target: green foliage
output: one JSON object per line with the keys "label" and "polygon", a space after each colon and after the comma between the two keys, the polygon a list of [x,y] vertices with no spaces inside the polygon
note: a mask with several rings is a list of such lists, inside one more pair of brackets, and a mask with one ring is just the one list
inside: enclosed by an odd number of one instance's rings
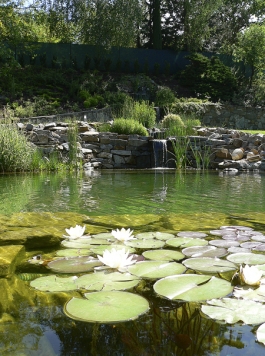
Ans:
{"label": "green foliage", "polygon": [[161,87],[157,90],[155,98],[155,105],[161,107],[161,108],[166,107],[171,107],[172,105],[175,101],[176,100],[174,92],[169,88],[167,87]]}
{"label": "green foliage", "polygon": [[218,107],[222,104],[209,102],[207,99],[189,98],[176,98],[175,103],[171,106],[170,111],[173,113],[180,114],[195,115],[199,117],[201,115],[206,111],[208,105],[214,105]]}
{"label": "green foliage", "polygon": [[209,98],[214,101],[222,100],[224,101],[231,100],[232,97],[237,88],[237,82],[235,77],[230,68],[226,66],[216,57],[207,58],[201,54],[196,53],[187,57],[191,62],[180,74],[180,84],[190,88],[194,94],[203,98]]}
{"label": "green foliage", "polygon": [[23,133],[20,132],[15,125],[9,124],[2,124],[0,131],[0,172],[8,172],[23,171],[30,170],[34,150],[29,143]]}
{"label": "green foliage", "polygon": [[184,127],[184,124],[180,116],[175,114],[170,114],[170,113],[166,115],[161,122],[161,126],[164,128],[167,128],[171,126],[182,127]]}
{"label": "green foliage", "polygon": [[133,134],[137,134],[141,136],[148,136],[148,133],[146,129],[142,124],[137,121],[133,119],[129,119],[119,118],[115,119],[113,124],[108,131],[113,132],[120,134],[127,134],[125,135]]}
{"label": "green foliage", "polygon": [[235,58],[239,61],[243,61],[247,65],[251,66],[250,85],[251,87],[253,78],[256,73],[263,73],[265,68],[265,27],[263,24],[259,24],[253,23],[244,32],[240,32],[238,36],[238,42],[234,50]]}
{"label": "green foliage", "polygon": [[156,118],[156,114],[154,109],[152,105],[151,105],[146,101],[140,101],[142,102],[135,101],[133,105],[133,114],[132,118],[140,123],[147,128],[151,128],[155,126]]}

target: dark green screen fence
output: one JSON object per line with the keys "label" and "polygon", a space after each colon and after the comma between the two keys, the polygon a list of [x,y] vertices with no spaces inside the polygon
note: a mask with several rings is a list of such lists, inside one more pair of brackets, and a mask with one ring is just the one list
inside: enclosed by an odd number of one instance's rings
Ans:
{"label": "dark green screen fence", "polygon": [[[189,53],[187,52],[178,52],[171,50],[162,50],[146,49],[128,48],[112,47],[109,51],[97,46],[74,44],[52,43],[28,43],[21,46],[12,47],[15,56],[22,66],[31,64],[49,67],[62,68],[89,69],[94,69],[111,71],[136,72],[163,74],[172,74],[184,68],[189,63],[186,57]],[[232,66],[233,62],[231,56],[223,55],[219,55],[220,59],[228,66]],[[210,57],[216,54],[210,53],[202,53]]]}

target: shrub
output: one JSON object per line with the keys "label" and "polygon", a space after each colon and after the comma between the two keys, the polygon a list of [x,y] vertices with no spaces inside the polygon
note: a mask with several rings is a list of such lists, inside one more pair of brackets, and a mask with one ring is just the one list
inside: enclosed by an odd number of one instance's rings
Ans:
{"label": "shrub", "polygon": [[214,56],[209,59],[201,54],[196,53],[186,57],[190,60],[190,63],[180,74],[179,80],[181,85],[188,87],[192,90],[193,94],[198,95],[203,98],[209,97],[214,101],[222,100],[226,101],[231,99],[237,88],[237,81],[235,76],[229,67],[223,64],[218,57]]}
{"label": "shrub", "polygon": [[175,114],[169,113],[169,114],[165,116],[161,122],[161,126],[164,128],[168,128],[173,126],[184,127],[184,124],[180,116]]}
{"label": "shrub", "polygon": [[155,126],[156,120],[156,113],[153,106],[148,103],[147,101],[143,101],[139,102],[135,101],[137,102],[134,102],[133,109],[132,118],[136,120],[140,123],[147,128],[151,128]]}
{"label": "shrub", "polygon": [[173,103],[174,103],[176,99],[174,93],[170,88],[164,87],[160,87],[156,93],[155,100],[155,105],[161,107],[171,107]]}
{"label": "shrub", "polygon": [[34,152],[34,150],[24,135],[24,134],[19,131],[16,126],[11,124],[7,125],[1,125],[0,134],[0,171],[4,172],[8,172],[23,171],[30,170],[31,166],[32,159]]}
{"label": "shrub", "polygon": [[148,133],[145,127],[140,123],[132,119],[116,118],[118,119],[115,119],[113,124],[108,131],[113,132],[120,134],[125,134],[127,135],[132,134],[137,134],[141,136],[148,136]]}

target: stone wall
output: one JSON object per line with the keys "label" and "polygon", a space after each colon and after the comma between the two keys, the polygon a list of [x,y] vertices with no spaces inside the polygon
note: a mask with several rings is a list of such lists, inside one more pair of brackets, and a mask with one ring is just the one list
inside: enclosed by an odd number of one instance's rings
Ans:
{"label": "stone wall", "polygon": [[242,130],[265,130],[265,107],[255,107],[257,108],[249,107],[238,106],[226,104],[221,106],[221,110],[214,105],[207,105],[206,111],[202,116],[201,121],[203,126],[212,127],[221,127]]}
{"label": "stone wall", "polygon": [[[221,128],[208,128],[200,127],[194,128],[194,136],[157,140],[154,136],[122,135],[115,133],[96,131],[96,125],[82,121],[78,121],[77,159],[82,162],[83,169],[94,169],[98,168],[107,169],[133,169],[160,168],[176,168],[176,153],[173,142],[175,142],[177,149],[181,148],[188,167],[198,169],[202,168],[221,169],[235,169],[241,171],[265,170],[265,135],[261,134],[253,135],[238,131]],[[63,161],[67,162],[69,155],[69,145],[67,132],[69,124],[64,122],[58,123],[57,122],[37,125],[18,123],[19,130],[23,130],[29,141],[41,150],[44,155],[48,160],[52,152],[56,151]]]}

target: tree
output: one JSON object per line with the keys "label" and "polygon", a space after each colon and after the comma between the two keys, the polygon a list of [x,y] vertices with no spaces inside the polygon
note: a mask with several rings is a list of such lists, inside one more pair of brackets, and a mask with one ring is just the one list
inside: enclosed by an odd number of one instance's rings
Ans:
{"label": "tree", "polygon": [[265,25],[253,23],[249,28],[248,27],[245,31],[238,34],[238,42],[234,50],[235,58],[239,61],[243,61],[245,64],[250,66],[251,70],[249,85],[251,87],[253,79],[256,74],[263,73],[265,69]]}

